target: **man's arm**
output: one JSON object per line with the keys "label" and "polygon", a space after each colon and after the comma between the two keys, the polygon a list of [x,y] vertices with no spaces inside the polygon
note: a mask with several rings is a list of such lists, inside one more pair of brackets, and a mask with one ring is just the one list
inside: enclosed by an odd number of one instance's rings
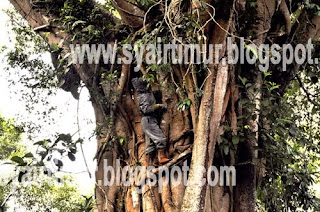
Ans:
{"label": "man's arm", "polygon": [[142,113],[146,114],[151,113],[160,108],[166,108],[166,105],[162,104],[156,104],[156,101],[154,95],[151,93],[143,93],[138,95],[139,106]]}
{"label": "man's arm", "polygon": [[153,106],[155,110],[159,108],[167,109],[167,106],[164,104],[154,104]]}

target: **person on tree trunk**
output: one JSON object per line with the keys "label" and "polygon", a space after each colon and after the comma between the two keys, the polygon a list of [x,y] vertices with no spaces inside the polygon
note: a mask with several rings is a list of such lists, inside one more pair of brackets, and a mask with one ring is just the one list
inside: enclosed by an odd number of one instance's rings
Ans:
{"label": "person on tree trunk", "polygon": [[157,104],[154,95],[151,90],[147,88],[147,83],[140,78],[133,78],[132,81],[133,86],[137,91],[139,107],[143,115],[141,122],[142,129],[146,136],[147,136],[151,139],[146,139],[146,153],[148,166],[150,161],[150,155],[157,150],[158,156],[158,160],[160,164],[164,164],[170,160],[166,158],[164,149],[166,146],[167,138],[159,127],[155,111],[160,108],[166,108],[165,104]]}

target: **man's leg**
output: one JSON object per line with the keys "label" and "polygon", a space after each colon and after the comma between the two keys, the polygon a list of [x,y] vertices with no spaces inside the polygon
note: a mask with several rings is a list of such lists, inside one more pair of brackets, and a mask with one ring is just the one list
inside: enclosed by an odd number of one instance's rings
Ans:
{"label": "man's leg", "polygon": [[156,146],[147,134],[145,134],[146,147],[145,154],[147,155],[152,154],[152,151],[153,153],[156,149]]}
{"label": "man's leg", "polygon": [[155,145],[147,135],[145,133],[146,149],[145,153],[146,155],[146,162],[147,162],[146,166],[157,166],[155,159],[154,161],[156,147]]}
{"label": "man's leg", "polygon": [[157,122],[156,118],[155,118],[151,116],[147,116],[142,118],[142,129],[145,134],[152,140],[155,145],[157,149],[161,149],[166,147],[166,138],[159,126]]}
{"label": "man's leg", "polygon": [[166,138],[159,126],[157,122],[156,118],[149,116],[145,117],[144,116],[144,121],[142,121],[142,128],[144,132],[147,136],[151,138],[151,139],[155,145],[157,150],[158,150],[158,159],[161,164],[165,163],[169,161],[170,160],[166,158],[165,154],[164,149],[166,146]]}

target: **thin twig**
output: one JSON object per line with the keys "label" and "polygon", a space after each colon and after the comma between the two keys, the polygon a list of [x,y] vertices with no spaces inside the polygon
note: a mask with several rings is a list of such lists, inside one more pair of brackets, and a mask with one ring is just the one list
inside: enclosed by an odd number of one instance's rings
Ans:
{"label": "thin twig", "polygon": [[[80,129],[79,113],[80,103],[80,98],[79,98],[77,104],[77,123],[79,138],[81,138]],[[88,166],[85,156],[83,148],[83,146],[82,142],[80,142],[80,146],[81,152],[82,153],[85,165],[90,178],[92,177],[90,172]],[[80,88],[79,96],[80,96],[83,87]]]}
{"label": "thin twig", "polygon": [[296,77],[298,81],[300,86],[303,90],[305,92],[306,96],[309,101],[310,102],[316,106],[320,107],[320,104],[315,101],[312,99],[311,100],[310,94],[304,86],[302,81],[301,80],[297,74]]}

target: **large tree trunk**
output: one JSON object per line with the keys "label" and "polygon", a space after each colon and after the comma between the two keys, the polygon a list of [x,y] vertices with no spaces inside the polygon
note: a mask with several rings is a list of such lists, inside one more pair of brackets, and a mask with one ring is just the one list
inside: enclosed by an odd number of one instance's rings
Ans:
{"label": "large tree trunk", "polygon": [[[130,80],[134,74],[133,65],[120,65],[121,73],[116,80],[104,81],[100,77],[102,73],[109,73],[116,69],[112,66],[107,67],[100,65],[75,65],[78,74],[90,92],[99,131],[97,156],[96,189],[96,211],[195,211],[254,211],[256,203],[256,186],[263,173],[263,160],[254,148],[258,146],[260,114],[261,107],[260,102],[262,94],[256,91],[262,86],[262,74],[256,67],[248,64],[238,65],[228,65],[225,61],[227,57],[226,38],[231,35],[244,37],[257,45],[271,41],[268,33],[280,33],[281,23],[273,23],[275,17],[282,16],[288,40],[294,39],[294,44],[306,43],[308,38],[316,39],[319,33],[320,21],[318,16],[302,13],[298,26],[291,27],[289,12],[285,1],[265,0],[258,1],[255,7],[248,6],[248,1],[240,0],[192,2],[186,5],[181,1],[171,1],[168,6],[169,10],[157,17],[149,14],[144,17],[147,12],[145,8],[125,0],[117,0],[113,3],[121,15],[122,21],[115,18],[109,20],[114,24],[120,23],[136,29],[142,28],[141,32],[155,26],[153,20],[160,17],[166,19],[166,23],[171,23],[167,29],[175,38],[177,32],[174,27],[178,24],[183,14],[194,14],[196,22],[202,26],[199,31],[207,44],[222,44],[223,48],[215,65],[209,65],[206,72],[197,73],[199,66],[191,63],[189,67],[171,64],[172,71],[158,73],[156,82],[162,87],[153,85],[154,90],[160,89],[162,100],[168,107],[162,118],[161,127],[168,139],[167,152],[172,161],[165,165],[169,168],[176,166],[182,167],[184,159],[190,167],[187,186],[182,184],[175,186],[170,182],[158,190],[159,183],[166,179],[159,177],[156,186],[144,186],[140,195],[137,191],[138,185],[132,185],[128,187],[121,185],[104,186],[101,182],[111,177],[105,172],[105,166],[111,166],[115,169],[117,165],[116,159],[121,158],[120,167],[128,165],[134,167],[146,165],[145,152],[145,138],[141,126],[141,114],[138,107],[137,94],[133,91]],[[236,186],[220,185],[212,186],[200,184],[208,176],[203,173],[202,166],[208,170],[211,165],[218,167],[223,166],[234,166],[236,170]],[[9,0],[30,24],[34,28],[47,24],[48,17],[35,11],[28,0]],[[270,67],[274,70],[272,80],[280,84],[282,92],[299,69],[299,65],[293,64],[287,72],[277,72],[276,67]],[[60,33],[58,28],[53,27],[48,40],[50,44],[54,43],[59,44],[61,39],[70,40],[70,35]],[[254,86],[246,90],[238,87],[239,76],[247,78]],[[193,104],[184,111],[179,111],[177,105],[187,97]],[[247,98],[254,105],[253,109],[246,108],[239,100]],[[116,43],[119,35],[115,33],[103,42]],[[195,94],[199,88],[203,88],[201,96]],[[141,72],[147,76],[146,68],[142,65]],[[242,125],[249,125],[249,130],[243,130]],[[164,9],[160,5],[155,15]],[[238,43],[237,37],[233,37],[233,43]],[[107,12],[101,11],[108,17],[112,15]],[[256,165],[257,158],[260,162],[258,170]],[[240,142],[231,142],[240,137]],[[215,17],[211,14],[215,7]],[[239,131],[243,132],[243,136],[239,136]],[[222,140],[222,135],[229,143]],[[69,47],[64,47],[67,53]],[[224,150],[228,145],[228,151]]]}

